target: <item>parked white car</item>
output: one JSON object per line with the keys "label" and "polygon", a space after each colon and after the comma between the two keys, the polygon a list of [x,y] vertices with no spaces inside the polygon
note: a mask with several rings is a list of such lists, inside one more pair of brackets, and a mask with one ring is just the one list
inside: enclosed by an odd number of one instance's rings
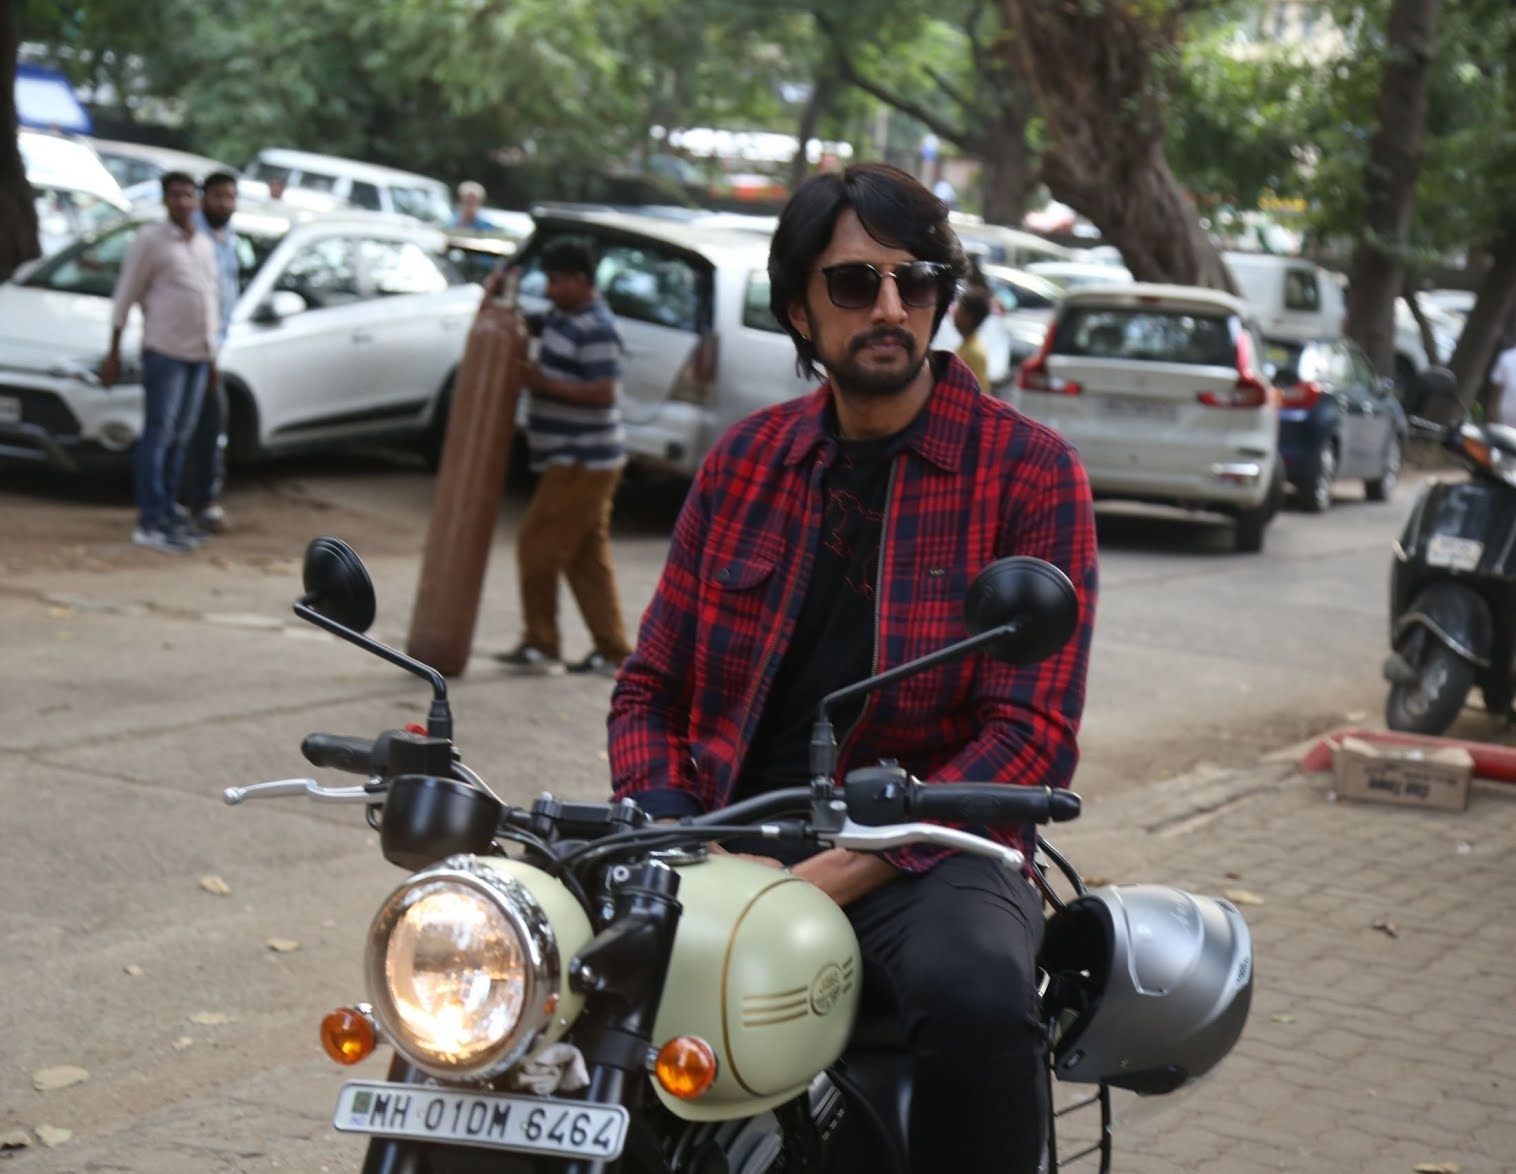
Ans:
{"label": "parked white car", "polygon": [[16,135],[27,180],[32,187],[39,226],[39,241],[44,257],[53,254],[83,234],[101,229],[130,215],[131,207],[120,186],[89,144],[78,139],[22,129]]}
{"label": "parked white car", "polygon": [[[247,210],[238,212],[233,223],[241,239],[244,286],[220,360],[230,404],[229,455],[244,460],[291,449],[391,439],[418,444],[433,458],[440,447],[453,378],[482,289],[462,282],[443,257],[444,236],[411,220],[357,213],[292,218]],[[129,453],[141,432],[140,319],[135,310],[122,340],[126,370],[119,384],[101,388],[94,373],[110,339],[113,290],[127,249],[145,220],[134,220],[82,241],[0,288],[0,458],[48,464],[66,471],[119,462]]]}
{"label": "parked white car", "polygon": [[1010,401],[1021,411],[1059,431],[1078,448],[1096,496],[1170,505],[1234,517],[1238,551],[1260,551],[1265,531],[1283,499],[1284,477],[1278,449],[1279,397],[1263,373],[1263,342],[1250,307],[1231,295],[1203,288],[1136,283],[1073,290],[1062,300],[1041,352],[1022,366]]}
{"label": "parked white car", "polygon": [[[767,261],[773,222],[766,218],[694,213],[676,218],[614,211],[540,207],[534,210],[536,233],[519,247],[515,262],[522,266],[521,305],[529,311],[546,310],[545,277],[538,264],[543,246],[553,238],[567,236],[587,241],[599,258],[597,285],[616,319],[623,341],[622,413],[629,459],[643,467],[691,477],[710,447],[729,426],[753,411],[812,390],[818,381],[796,375],[794,345],[771,314]],[[958,338],[947,320],[932,345],[949,349]],[[1001,346],[997,377],[1009,378],[1008,346]],[[989,377],[995,383],[998,368],[992,363]]]}
{"label": "parked white car", "polygon": [[286,185],[283,198],[293,204],[324,211],[332,201],[365,210],[403,215],[439,226],[447,224],[453,212],[448,186],[431,177],[351,159],[280,148],[264,148],[245,170],[246,177],[268,184],[278,181]]}

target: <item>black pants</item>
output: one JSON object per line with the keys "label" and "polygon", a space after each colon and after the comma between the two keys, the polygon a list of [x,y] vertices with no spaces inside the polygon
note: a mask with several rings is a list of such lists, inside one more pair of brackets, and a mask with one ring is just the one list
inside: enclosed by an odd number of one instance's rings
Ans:
{"label": "black pants", "polygon": [[846,908],[862,947],[865,983],[879,983],[889,991],[899,1009],[914,1058],[914,1089],[909,1125],[912,1170],[917,1174],[1036,1174],[1046,1127],[1048,1089],[1044,1065],[1045,1037],[1037,1006],[1036,955],[1044,928],[1040,896],[1027,880],[982,857],[954,856],[922,877],[901,877]]}

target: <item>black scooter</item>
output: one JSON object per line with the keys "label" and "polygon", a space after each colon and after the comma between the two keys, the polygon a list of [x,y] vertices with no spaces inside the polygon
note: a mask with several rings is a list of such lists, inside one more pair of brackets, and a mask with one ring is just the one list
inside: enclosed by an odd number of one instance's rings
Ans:
{"label": "black scooter", "polygon": [[[1479,685],[1487,711],[1510,718],[1516,693],[1516,429],[1499,424],[1464,423],[1461,407],[1454,423],[1442,424],[1412,417],[1411,434],[1436,441],[1472,474],[1466,482],[1432,482],[1423,489],[1394,549],[1390,596],[1391,652],[1383,673],[1390,684],[1385,716],[1390,729],[1432,735],[1443,733],[1456,719],[1472,686]],[[1453,395],[1451,373],[1427,371],[1422,402],[1430,411]]]}

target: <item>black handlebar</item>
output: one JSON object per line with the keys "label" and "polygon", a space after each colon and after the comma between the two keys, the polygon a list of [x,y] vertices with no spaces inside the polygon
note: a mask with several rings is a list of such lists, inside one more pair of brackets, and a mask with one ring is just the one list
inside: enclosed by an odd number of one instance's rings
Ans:
{"label": "black handlebar", "polygon": [[375,760],[383,756],[376,754],[381,740],[353,736],[313,733],[302,740],[301,751],[308,762],[317,767],[334,769],[366,776],[384,773],[384,762]]}
{"label": "black handlebar", "polygon": [[1031,823],[1064,822],[1079,817],[1082,801],[1076,793],[1040,786],[981,783],[919,783],[898,767],[872,767],[855,770],[847,775],[843,789],[851,819],[868,827],[923,819],[997,826]]}

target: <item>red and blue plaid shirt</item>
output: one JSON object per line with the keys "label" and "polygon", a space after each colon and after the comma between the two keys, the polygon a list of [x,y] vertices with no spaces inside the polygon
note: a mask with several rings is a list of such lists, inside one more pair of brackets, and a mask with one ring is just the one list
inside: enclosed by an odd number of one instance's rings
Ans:
{"label": "red and blue plaid shirt", "polygon": [[[906,438],[892,470],[876,600],[876,671],[883,671],[967,637],[962,605],[972,575],[995,558],[1016,554],[1045,558],[1067,572],[1081,599],[1078,630],[1062,651],[1038,665],[1017,667],[976,656],[914,676],[875,695],[840,748],[837,774],[890,757],[927,782],[1007,782],[1067,787],[1074,772],[1097,590],[1096,538],[1088,478],[1070,445],[1055,433],[983,393],[963,363],[952,358]],[[715,810],[729,801],[807,589],[821,528],[823,476],[838,452],[828,428],[831,391],[824,388],[758,412],[729,429],[703,463],[679,516],[661,581],[642,621],[635,652],[620,672],[609,719],[609,753],[615,794],[633,798],[655,819]],[[925,846],[884,854],[897,868],[922,873],[948,853]],[[996,833],[1003,842],[1026,848],[1019,829]]]}

